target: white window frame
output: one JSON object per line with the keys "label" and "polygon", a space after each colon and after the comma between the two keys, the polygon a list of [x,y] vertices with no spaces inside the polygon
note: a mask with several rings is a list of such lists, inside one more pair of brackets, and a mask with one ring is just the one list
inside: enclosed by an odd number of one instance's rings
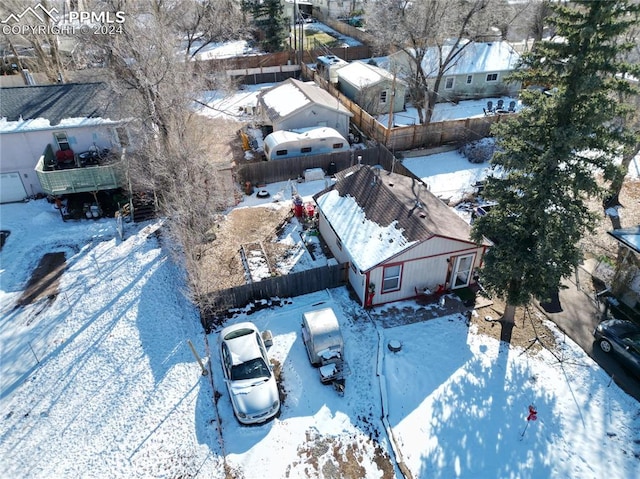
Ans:
{"label": "white window frame", "polygon": [[386,90],[382,90],[380,93],[380,103],[382,104],[386,104],[388,100],[388,91]]}
{"label": "white window frame", "polygon": [[[468,286],[472,277],[473,268],[475,260],[475,253],[470,253],[472,254],[467,254],[456,257],[455,260],[451,278],[451,289],[456,289],[466,287]],[[462,261],[469,258],[469,264],[467,269],[461,271],[460,268]],[[458,282],[460,279],[460,283]]]}
{"label": "white window frame", "polygon": [[[402,263],[391,265],[383,267],[382,282],[382,286],[381,293],[387,293],[397,291],[399,291],[401,287],[402,267]],[[397,274],[387,276],[387,272],[397,267],[398,269]],[[397,283],[390,287],[386,285],[388,281],[397,281]]]}
{"label": "white window frame", "polygon": [[[446,77],[445,80],[445,90],[450,90],[454,88],[455,84],[455,77]],[[450,86],[449,84],[450,81]]]}
{"label": "white window frame", "polygon": [[473,75],[467,75],[466,82],[467,85],[472,84],[473,80]]}
{"label": "white window frame", "polygon": [[63,151],[66,150],[70,150],[71,148],[70,142],[68,136],[65,132],[61,131],[59,132],[54,132],[53,135],[56,142],[58,146],[59,150]]}
{"label": "white window frame", "polygon": [[[493,83],[498,81],[499,77],[498,73],[488,73],[486,76],[486,82],[489,83]],[[495,76],[494,80],[489,78],[493,76]]]}

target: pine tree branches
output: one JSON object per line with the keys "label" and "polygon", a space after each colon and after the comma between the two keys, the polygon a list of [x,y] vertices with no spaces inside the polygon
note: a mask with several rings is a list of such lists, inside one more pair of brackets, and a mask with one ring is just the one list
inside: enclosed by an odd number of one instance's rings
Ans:
{"label": "pine tree branches", "polygon": [[541,41],[523,58],[521,67],[512,77],[526,85],[544,85],[552,89],[545,92],[530,90],[523,92],[522,99],[526,106],[518,116],[496,125],[497,150],[491,162],[499,174],[487,179],[485,194],[499,204],[474,224],[473,234],[476,241],[486,236],[496,244],[486,254],[482,285],[513,305],[525,305],[532,296],[542,299],[559,287],[563,277],[567,277],[582,259],[578,241],[594,222],[594,215],[586,205],[586,198],[603,193],[596,176],[600,174],[608,181],[616,175],[615,157],[634,138],[618,119],[625,114],[625,106],[616,101],[617,96],[634,90],[623,74],[631,69],[623,60],[628,44],[618,41],[630,24],[628,19],[638,8],[623,0],[606,2],[580,2],[552,5],[553,14],[551,21],[559,36],[559,41]]}

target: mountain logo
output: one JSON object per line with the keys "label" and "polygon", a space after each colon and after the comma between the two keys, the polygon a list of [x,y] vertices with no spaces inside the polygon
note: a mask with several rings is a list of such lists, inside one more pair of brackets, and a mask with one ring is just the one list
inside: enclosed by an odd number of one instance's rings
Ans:
{"label": "mountain logo", "polygon": [[29,18],[35,17],[39,22],[43,24],[50,20],[56,22],[57,20],[56,16],[59,12],[55,7],[48,9],[39,2],[35,7],[28,7],[17,15],[12,13],[0,23],[5,24],[15,24],[20,22],[26,15]]}

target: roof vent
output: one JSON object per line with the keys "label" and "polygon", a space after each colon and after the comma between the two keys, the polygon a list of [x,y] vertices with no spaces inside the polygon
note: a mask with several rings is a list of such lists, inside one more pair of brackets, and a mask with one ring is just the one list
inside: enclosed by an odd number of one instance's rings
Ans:
{"label": "roof vent", "polygon": [[395,186],[393,185],[395,184],[391,181],[387,184],[391,187]]}
{"label": "roof vent", "polygon": [[426,218],[426,213],[422,211],[419,214],[420,218],[424,218],[422,219]]}

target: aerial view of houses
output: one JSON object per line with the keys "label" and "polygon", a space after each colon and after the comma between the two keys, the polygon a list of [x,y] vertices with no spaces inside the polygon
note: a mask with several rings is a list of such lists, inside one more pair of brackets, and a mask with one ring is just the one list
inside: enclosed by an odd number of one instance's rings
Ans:
{"label": "aerial view of houses", "polygon": [[640,35],[640,7],[635,1],[431,0],[427,2],[300,0],[188,0],[180,2],[8,1],[1,4],[0,154],[0,476],[15,478],[137,477],[280,478],[636,478],[640,453]]}

